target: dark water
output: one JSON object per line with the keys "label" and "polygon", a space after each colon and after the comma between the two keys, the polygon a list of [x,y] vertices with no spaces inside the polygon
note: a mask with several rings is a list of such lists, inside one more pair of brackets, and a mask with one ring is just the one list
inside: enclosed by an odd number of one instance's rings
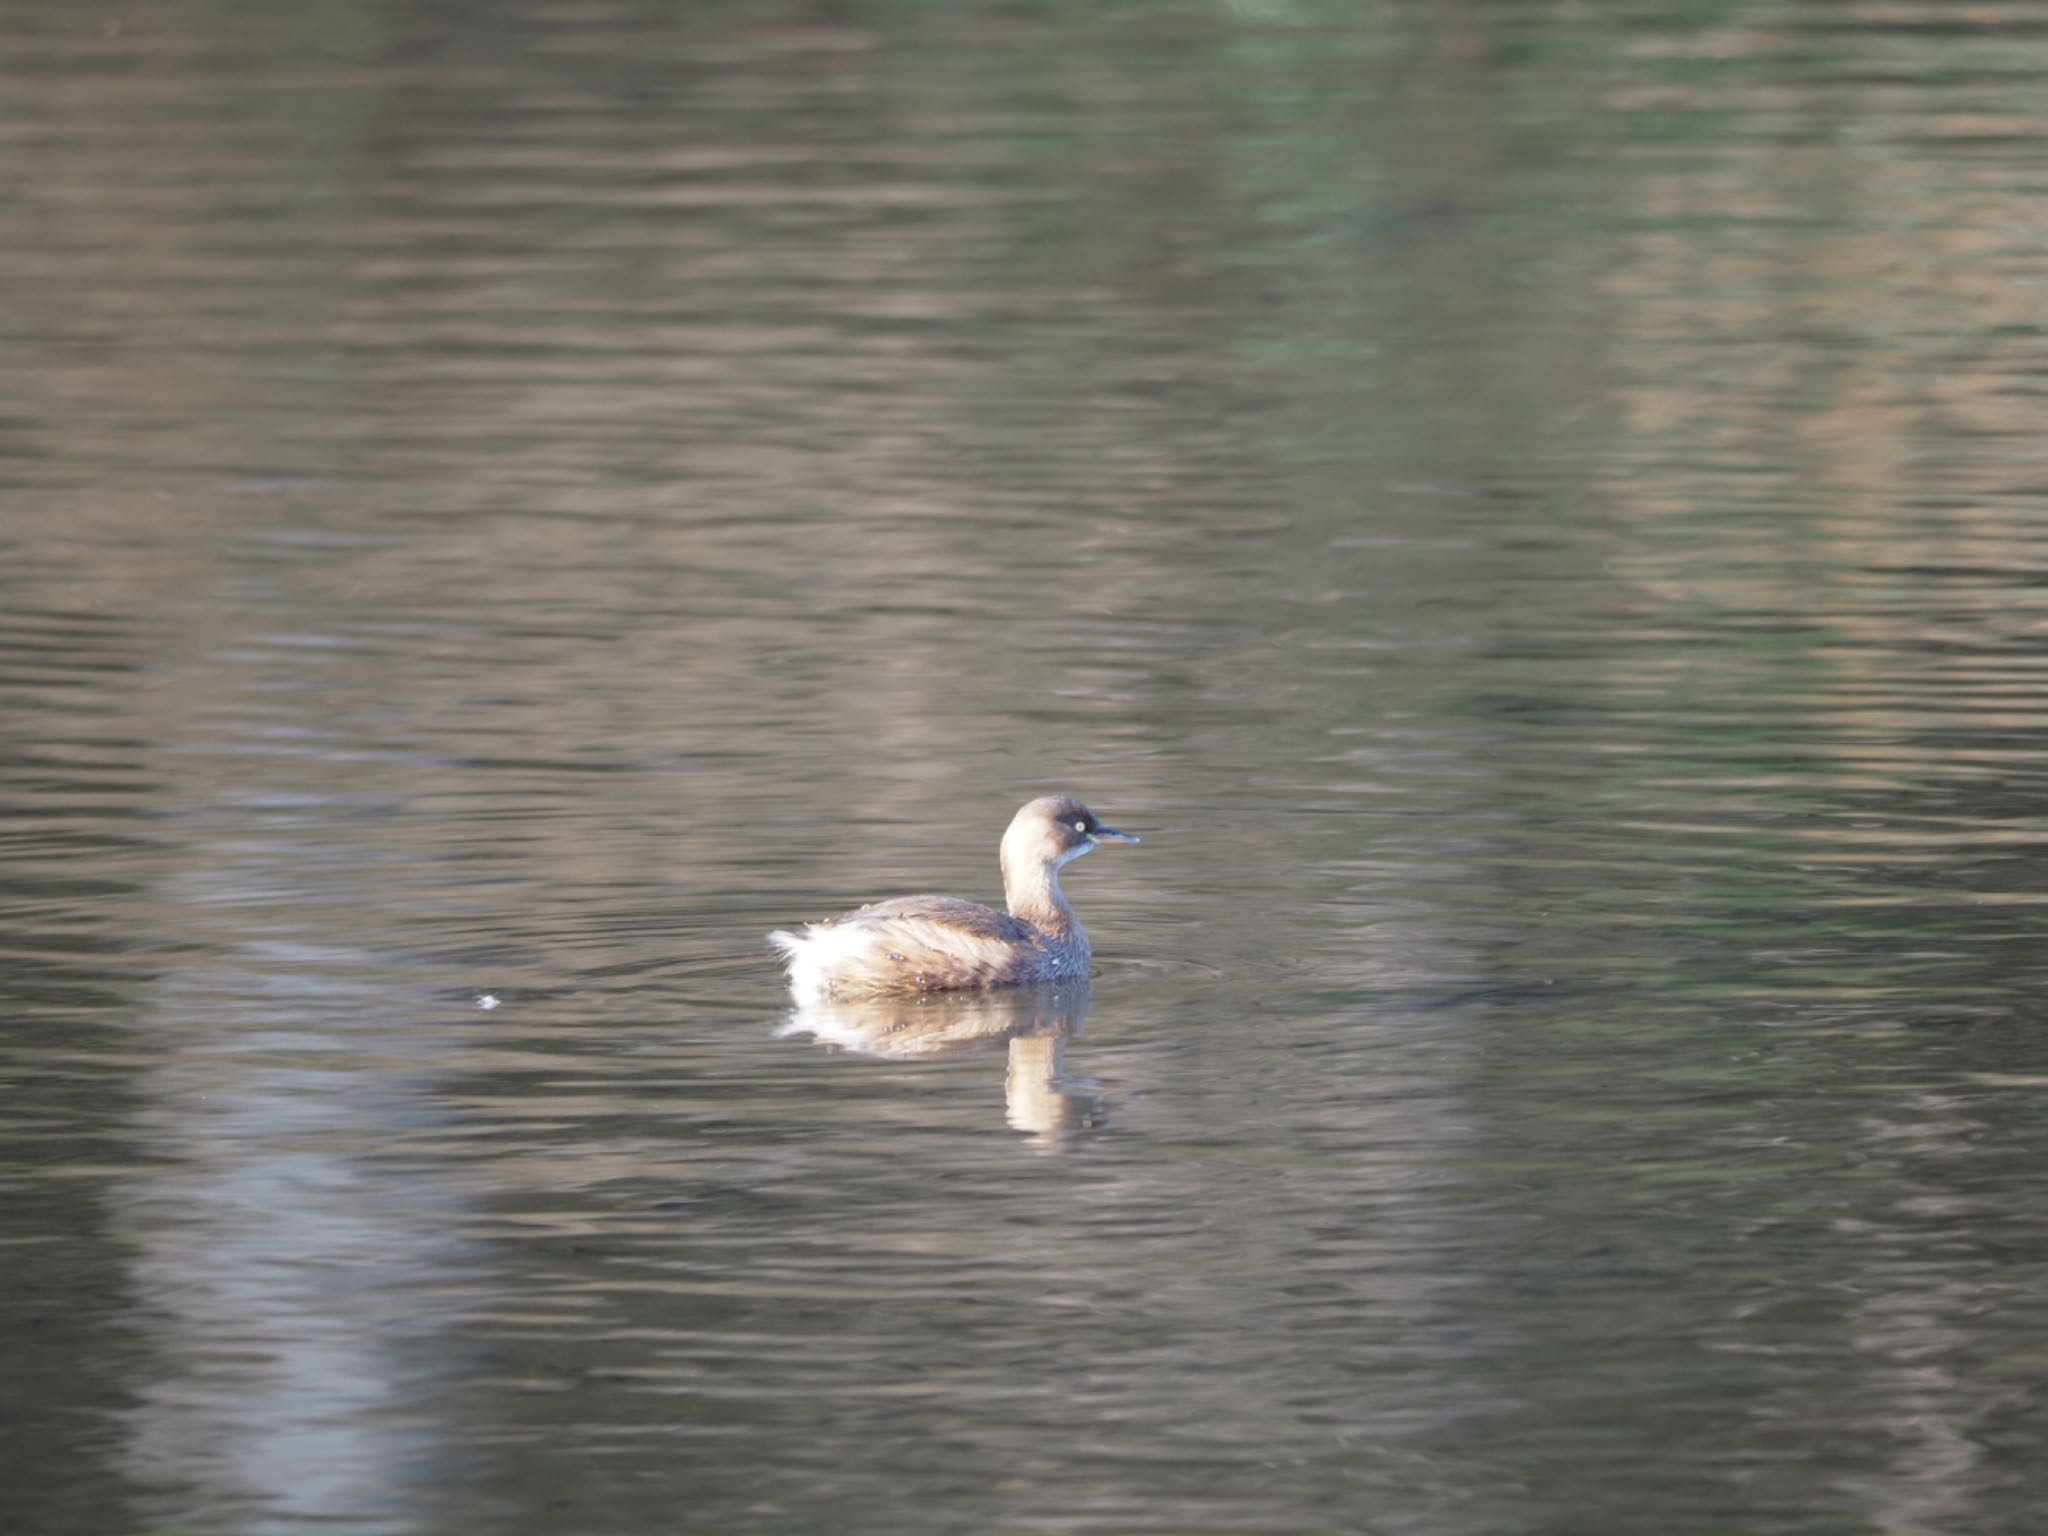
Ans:
{"label": "dark water", "polygon": [[[10,1533],[1414,1533],[1418,1536],[1987,1536],[2040,1530],[2048,1382],[2048,436],[2048,4],[1812,3],[660,4],[26,4],[0,13],[0,1202],[0,1521]],[[826,1020],[852,1051],[794,1032],[764,930],[909,889],[993,896],[995,837],[1019,800],[1058,787],[1146,837],[1068,877],[1098,947],[1093,995],[917,1005]]]}

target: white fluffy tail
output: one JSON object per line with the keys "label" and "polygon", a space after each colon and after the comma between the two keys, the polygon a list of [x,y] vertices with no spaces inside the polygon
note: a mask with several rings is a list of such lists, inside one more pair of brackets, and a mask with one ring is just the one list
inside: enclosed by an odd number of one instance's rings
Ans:
{"label": "white fluffy tail", "polygon": [[790,989],[800,998],[823,996],[827,989],[825,969],[828,957],[823,951],[828,947],[820,941],[829,930],[821,931],[816,925],[808,925],[799,933],[778,930],[768,933],[769,942],[781,955],[788,970]]}

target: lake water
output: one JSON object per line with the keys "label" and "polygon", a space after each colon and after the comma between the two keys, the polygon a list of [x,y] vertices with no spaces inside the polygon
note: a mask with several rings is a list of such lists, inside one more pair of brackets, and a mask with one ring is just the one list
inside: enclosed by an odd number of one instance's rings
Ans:
{"label": "lake water", "polygon": [[[2048,5],[2036,0],[989,3],[25,4],[0,17],[0,867],[0,1522],[14,1536],[528,1533],[1371,1533],[1375,1536],[2018,1536],[2041,1529],[2048,1429]],[[1097,949],[1093,990],[792,1015],[765,930],[918,889],[994,898],[996,839],[1018,802],[1063,788],[1145,838],[1067,876]]]}

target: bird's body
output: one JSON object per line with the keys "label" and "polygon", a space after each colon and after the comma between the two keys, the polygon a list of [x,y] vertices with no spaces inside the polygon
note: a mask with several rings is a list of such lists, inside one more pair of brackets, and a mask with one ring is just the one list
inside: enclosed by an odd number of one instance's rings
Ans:
{"label": "bird's body", "polygon": [[1083,804],[1069,796],[1049,796],[1027,803],[1012,820],[1000,849],[1008,912],[949,897],[921,895],[875,903],[791,933],[778,931],[768,937],[788,963],[791,989],[800,996],[853,997],[1004,986],[1088,975],[1090,943],[1059,887],[1058,869],[1097,846],[1136,843],[1138,838],[1104,826]]}

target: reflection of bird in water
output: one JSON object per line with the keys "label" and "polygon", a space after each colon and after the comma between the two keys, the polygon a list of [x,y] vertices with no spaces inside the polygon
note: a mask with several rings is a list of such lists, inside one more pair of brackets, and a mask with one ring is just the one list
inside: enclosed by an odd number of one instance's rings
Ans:
{"label": "reflection of bird in water", "polygon": [[775,932],[768,937],[788,963],[791,989],[799,997],[856,997],[995,987],[1088,976],[1091,950],[1087,937],[1060,889],[1057,872],[1066,864],[1099,846],[1137,844],[1138,837],[1104,826],[1086,806],[1070,796],[1045,796],[1025,804],[1012,819],[999,848],[1008,912],[953,898],[927,895],[884,901],[807,926],[799,933]]}
{"label": "reflection of bird in water", "polygon": [[1107,1103],[1093,1082],[1064,1075],[1066,1042],[1081,1029],[1089,1010],[1090,985],[1083,979],[997,990],[854,999],[806,998],[793,1010],[780,1035],[807,1033],[836,1048],[891,1059],[932,1058],[1008,1043],[1005,1095],[1007,1118],[1012,1127],[1053,1143],[1062,1133],[1101,1123]]}

